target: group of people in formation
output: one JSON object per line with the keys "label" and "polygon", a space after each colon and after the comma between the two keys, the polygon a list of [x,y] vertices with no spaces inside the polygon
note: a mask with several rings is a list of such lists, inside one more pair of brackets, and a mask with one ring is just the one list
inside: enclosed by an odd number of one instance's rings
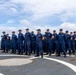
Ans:
{"label": "group of people in formation", "polygon": [[15,31],[12,31],[12,37],[10,37],[8,33],[7,35],[5,31],[1,32],[4,34],[1,36],[1,48],[3,51],[4,52],[8,53],[9,51],[15,54],[19,54],[22,55],[24,54],[30,56],[31,54],[35,54],[36,58],[37,57],[41,56],[42,59],[44,54],[51,56],[51,54],[56,54],[54,55],[59,56],[63,55],[65,58],[67,54],[71,55],[71,54],[75,55],[76,49],[76,31],[72,32],[69,33],[68,29],[67,32],[66,30],[64,34],[63,29],[60,29],[58,35],[56,31],[57,30],[53,30],[53,33],[50,32],[50,29],[47,29],[44,35],[43,33],[42,35],[41,30],[42,29],[37,29],[37,34],[36,34],[32,31],[31,33],[28,28],[24,30],[26,31],[25,34],[23,34],[21,29],[19,30],[18,31],[18,35],[15,34]]}

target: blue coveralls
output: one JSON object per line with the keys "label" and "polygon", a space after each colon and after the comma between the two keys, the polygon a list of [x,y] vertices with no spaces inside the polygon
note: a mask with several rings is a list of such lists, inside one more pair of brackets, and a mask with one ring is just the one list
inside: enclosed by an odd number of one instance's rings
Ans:
{"label": "blue coveralls", "polygon": [[58,49],[58,35],[57,34],[53,34],[54,37],[53,42],[53,53],[55,53],[55,50],[57,55],[58,51],[57,53]]}
{"label": "blue coveralls", "polygon": [[46,43],[45,47],[46,45],[46,49],[47,51],[46,50],[47,53],[47,54],[52,52],[52,42],[51,37],[52,39],[52,35],[53,34],[49,33],[46,32],[44,36],[45,38],[45,43],[46,41],[45,45]]}
{"label": "blue coveralls", "polygon": [[12,50],[12,40],[10,38],[10,49],[8,50]]}
{"label": "blue coveralls", "polygon": [[17,36],[16,35],[12,35],[12,53],[16,53],[17,45]]}
{"label": "blue coveralls", "polygon": [[3,52],[5,52],[6,46],[7,35],[3,35],[2,42],[1,40]]}
{"label": "blue coveralls", "polygon": [[71,36],[70,43],[71,45],[71,49],[72,53],[76,54],[75,53],[75,49],[74,38],[75,37]]}
{"label": "blue coveralls", "polygon": [[29,32],[27,33],[26,33],[24,38],[24,42],[26,53],[31,53],[31,33]]}
{"label": "blue coveralls", "polygon": [[42,43],[42,39],[43,35],[40,33],[41,34],[37,34],[36,37],[36,52],[37,56],[42,55],[43,55]]}
{"label": "blue coveralls", "polygon": [[47,52],[46,47],[46,40],[45,39],[41,42],[43,42],[43,52],[46,53]]}
{"label": "blue coveralls", "polygon": [[8,52],[10,50],[10,37],[8,37],[9,39],[6,40],[6,50],[5,48],[6,51],[4,52]]}
{"label": "blue coveralls", "polygon": [[60,54],[63,50],[64,55],[66,55],[66,51],[65,44],[66,37],[64,33],[59,33],[58,36],[58,43],[59,43],[58,47],[59,51],[58,49],[58,55],[60,55]]}
{"label": "blue coveralls", "polygon": [[3,43],[4,45],[3,40],[3,35],[1,38],[1,48],[3,51]]}
{"label": "blue coveralls", "polygon": [[70,40],[71,36],[68,34],[66,34],[66,39],[65,43],[66,47],[66,53],[68,49],[69,50],[69,54],[71,54],[71,47]]}
{"label": "blue coveralls", "polygon": [[75,38],[76,40],[76,35],[73,35],[75,47],[75,52],[76,50],[76,41]]}
{"label": "blue coveralls", "polygon": [[36,35],[35,34],[31,34],[31,52],[34,52],[35,54],[36,46]]}
{"label": "blue coveralls", "polygon": [[18,35],[18,54],[23,54],[23,45],[24,37],[22,33],[21,33],[19,34]]}

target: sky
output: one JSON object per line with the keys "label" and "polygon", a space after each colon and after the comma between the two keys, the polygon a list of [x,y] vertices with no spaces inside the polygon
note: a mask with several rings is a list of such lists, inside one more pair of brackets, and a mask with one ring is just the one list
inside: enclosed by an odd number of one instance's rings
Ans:
{"label": "sky", "polygon": [[64,32],[66,30],[72,31],[76,31],[76,0],[0,0],[0,34],[2,34],[2,31],[6,31],[9,34],[11,34],[12,31],[16,31],[17,34],[18,32],[18,30],[21,29],[23,30],[23,33],[25,33],[25,29],[28,28],[31,30],[29,31],[33,31],[37,32],[36,31],[39,27],[42,31],[43,34],[46,30],[47,29],[49,28],[52,33],[53,30],[57,30],[57,33],[59,29],[62,28],[63,28]]}

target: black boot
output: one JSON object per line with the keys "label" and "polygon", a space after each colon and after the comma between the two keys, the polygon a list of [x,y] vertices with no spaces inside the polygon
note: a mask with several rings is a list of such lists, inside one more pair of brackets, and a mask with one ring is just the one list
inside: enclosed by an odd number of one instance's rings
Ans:
{"label": "black boot", "polygon": [[32,53],[28,52],[28,56],[32,55],[30,54]]}
{"label": "black boot", "polygon": [[69,52],[69,57],[71,54],[71,52]]}
{"label": "black boot", "polygon": [[39,57],[39,55],[35,55],[35,57]]}
{"label": "black boot", "polygon": [[26,55],[28,55],[27,50],[25,54]]}
{"label": "black boot", "polygon": [[43,58],[43,54],[41,54],[41,58]]}
{"label": "black boot", "polygon": [[65,53],[64,58],[66,58],[66,54]]}
{"label": "black boot", "polygon": [[49,56],[51,56],[51,52],[50,51]]}
{"label": "black boot", "polygon": [[20,55],[23,55],[23,52],[21,52]]}

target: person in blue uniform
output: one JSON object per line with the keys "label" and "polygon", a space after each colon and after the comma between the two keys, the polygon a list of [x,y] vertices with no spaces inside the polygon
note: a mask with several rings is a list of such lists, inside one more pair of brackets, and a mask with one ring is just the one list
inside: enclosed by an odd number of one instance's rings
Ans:
{"label": "person in blue uniform", "polygon": [[12,40],[11,42],[10,38],[11,38],[9,34],[7,34],[8,39],[9,37],[8,43],[9,41],[9,45],[8,49],[9,47],[8,51],[12,50],[11,49]]}
{"label": "person in blue uniform", "polygon": [[8,33],[7,36],[8,37],[10,37]]}
{"label": "person in blue uniform", "polygon": [[24,39],[24,43],[26,52],[26,55],[27,53],[30,57],[31,53],[31,33],[30,33],[28,28],[27,27]]}
{"label": "person in blue uniform", "polygon": [[75,49],[76,52],[76,31],[74,31],[74,36],[73,34],[74,39]]}
{"label": "person in blue uniform", "polygon": [[42,46],[43,35],[41,34],[41,30],[39,29],[37,29],[36,42],[36,56],[34,57],[38,57],[40,54],[42,59],[43,57],[43,49],[42,48],[43,44]]}
{"label": "person in blue uniform", "polygon": [[17,45],[17,35],[15,35],[15,31],[13,31],[12,34],[12,53],[16,54],[14,53],[16,53]]}
{"label": "person in blue uniform", "polygon": [[5,52],[6,46],[6,44],[7,36],[5,31],[1,32],[3,33],[2,37],[3,35],[2,40],[3,52]]}
{"label": "person in blue uniform", "polygon": [[53,42],[53,53],[56,53],[56,56],[58,56],[58,49],[59,51],[58,47],[59,48],[58,35],[56,31],[57,30],[53,30],[53,37],[54,35]]}
{"label": "person in blue uniform", "polygon": [[11,37],[7,36],[6,43],[6,47],[5,51],[7,54],[10,49],[10,38]]}
{"label": "person in blue uniform", "polygon": [[[46,46],[46,41],[44,37],[43,43],[43,52],[46,53],[47,53]],[[44,35],[43,33],[43,38],[45,35],[46,33],[46,31]]]}
{"label": "person in blue uniform", "polygon": [[9,49],[11,52],[12,48],[12,38],[11,36],[9,42],[10,40],[10,49]]}
{"label": "person in blue uniform", "polygon": [[56,40],[57,35],[56,30],[53,30],[53,37],[54,35],[53,42],[53,52],[51,53],[55,53],[57,49],[57,47],[56,47],[58,43],[57,38]]}
{"label": "person in blue uniform", "polygon": [[35,36],[34,31],[32,31],[31,34],[31,52],[34,52],[35,55],[36,45],[36,34]]}
{"label": "person in blue uniform", "polygon": [[1,50],[3,50],[3,43],[4,45],[3,40],[3,36],[1,36]]}
{"label": "person in blue uniform", "polygon": [[70,41],[71,35],[70,37],[68,29],[65,33],[66,37],[65,46],[66,44],[66,53],[69,49],[69,55],[71,55],[71,46]]}
{"label": "person in blue uniform", "polygon": [[22,56],[23,52],[23,48],[24,42],[23,44],[24,39],[24,35],[22,34],[22,30],[17,31],[19,32],[18,37],[18,54],[21,54]]}
{"label": "person in blue uniform", "polygon": [[63,52],[65,58],[66,56],[66,52],[65,43],[66,37],[64,33],[63,34],[63,29],[58,30],[60,31],[58,35],[58,41],[59,45],[58,48],[59,46],[58,50],[59,48],[58,52],[58,56],[60,56],[61,52]]}
{"label": "person in blue uniform", "polygon": [[71,36],[70,40],[71,48],[72,53],[75,55],[75,48],[74,39],[73,32],[70,32],[70,36]]}
{"label": "person in blue uniform", "polygon": [[51,34],[49,29],[47,29],[45,35],[44,35],[46,43],[45,47],[46,45],[46,51],[47,49],[46,53],[48,56],[48,53],[50,57],[52,50],[52,41],[51,43],[52,34]]}

